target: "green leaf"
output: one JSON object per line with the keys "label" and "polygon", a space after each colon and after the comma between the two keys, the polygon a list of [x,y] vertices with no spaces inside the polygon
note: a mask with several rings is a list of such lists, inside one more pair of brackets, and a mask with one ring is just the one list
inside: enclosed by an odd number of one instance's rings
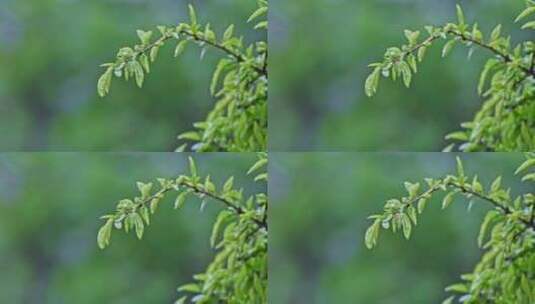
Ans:
{"label": "green leaf", "polygon": [[109,66],[106,71],[99,79],[97,83],[97,90],[100,97],[103,97],[109,93],[109,91],[111,84],[112,74],[113,70],[113,66]]}
{"label": "green leaf", "polygon": [[405,30],[404,32],[405,36],[409,42],[410,45],[415,45],[417,42],[418,36],[419,38],[420,32],[418,31],[414,31],[414,32],[409,30]]}
{"label": "green leaf", "polygon": [[442,50],[442,57],[446,57],[451,51],[456,42],[455,40],[449,40],[444,46]]}
{"label": "green leaf", "polygon": [[192,25],[196,25],[197,23],[197,18],[196,13],[194,7],[190,4],[188,5],[189,15],[190,21]]}
{"label": "green leaf", "polygon": [[211,29],[210,27],[210,23],[208,23],[207,25],[206,23],[204,34],[204,39],[211,42],[215,42],[216,39],[215,34]]}
{"label": "green leaf", "polygon": [[446,135],[445,139],[448,140],[453,140],[466,141],[469,139],[467,134],[463,131],[457,131],[459,132],[454,132],[447,135]]}
{"label": "green leaf", "polygon": [[460,177],[464,177],[465,174],[464,171],[463,165],[461,160],[460,157],[456,157],[457,171],[457,175]]}
{"label": "green leaf", "polygon": [[376,245],[380,227],[380,223],[381,221],[380,219],[376,219],[372,225],[368,228],[365,234],[365,244],[368,249],[371,249]]}
{"label": "green leaf", "polygon": [[535,29],[535,21],[531,21],[531,22],[526,23],[520,28],[523,29]]}
{"label": "green leaf", "polygon": [[422,46],[418,49],[417,58],[418,56],[418,60],[420,63],[423,59],[425,55],[427,47],[423,46]]}
{"label": "green leaf", "polygon": [[195,162],[193,158],[192,157],[188,157],[189,164],[190,170],[191,175],[194,177],[198,176],[197,175],[197,170]]}
{"label": "green leaf", "polygon": [[480,96],[483,92],[487,77],[488,73],[499,63],[499,61],[495,59],[491,59],[486,62],[486,63],[482,72],[481,73],[478,85],[478,93]]}
{"label": "green leaf", "polygon": [[185,143],[179,146],[179,147],[175,149],[175,152],[185,152],[186,149],[188,145],[189,144]]}
{"label": "green leaf", "polygon": [[141,217],[138,213],[131,213],[130,215],[135,228],[136,236],[137,234],[138,239],[141,239],[143,235],[144,229],[144,225],[143,221]]}
{"label": "green leaf", "polygon": [[501,24],[500,24],[496,26],[491,33],[491,39],[490,37],[491,42],[492,42],[498,39],[500,35],[501,31]]}
{"label": "green leaf", "polygon": [[142,54],[139,56],[139,60],[144,69],[146,73],[149,73],[150,71],[150,65],[148,56],[146,54]]}
{"label": "green leaf", "polygon": [[184,191],[180,193],[179,193],[175,200],[174,207],[176,209],[182,208],[185,202],[186,197],[188,193],[189,192]]}
{"label": "green leaf", "polygon": [[481,184],[478,180],[478,176],[476,175],[475,175],[472,182],[472,190],[477,193],[481,193],[483,192],[483,188]]}
{"label": "green leaf", "polygon": [[137,30],[137,34],[143,45],[148,45],[152,36],[152,31],[149,31]]}
{"label": "green leaf", "polygon": [[258,175],[254,178],[254,181],[260,181],[262,180],[267,181],[267,173],[263,173]]}
{"label": "green leaf", "polygon": [[407,214],[403,213],[400,214],[401,218],[401,223],[403,231],[403,234],[406,239],[409,239],[411,233],[412,227],[409,216]]}
{"label": "green leaf", "polygon": [[410,68],[408,64],[404,61],[402,61],[399,63],[399,67],[402,75],[404,85],[408,88],[410,85],[412,77],[412,73]]}
{"label": "green leaf", "polygon": [[[535,288],[533,284],[533,281],[527,278],[528,277],[524,274],[522,274],[521,277],[520,282],[520,286],[523,292],[528,298],[529,299],[535,299]],[[532,300],[531,303],[533,303]]]}
{"label": "green leaf", "polygon": [[443,148],[442,152],[452,152],[456,145],[453,143],[449,145],[444,148]]}
{"label": "green leaf", "polygon": [[191,131],[180,134],[178,137],[178,139],[183,140],[188,140],[197,141],[201,140],[201,137],[199,133],[195,131]]}
{"label": "green leaf", "polygon": [[247,22],[251,22],[252,21],[258,17],[267,13],[268,12],[268,8],[267,6],[265,7],[261,7],[259,8],[248,18]]}
{"label": "green leaf", "polygon": [[248,175],[266,165],[267,165],[268,161],[268,159],[266,158],[261,158],[251,167],[250,168],[247,172]]}
{"label": "green leaf", "polygon": [[498,216],[499,216],[499,212],[495,211],[496,210],[492,210],[488,212],[487,213],[481,225],[478,237],[478,246],[481,247],[483,246],[483,243],[487,229],[492,221]]}
{"label": "green leaf", "polygon": [[197,293],[201,291],[199,285],[192,283],[184,285],[183,285],[177,289],[180,292],[188,292]]}
{"label": "green leaf", "polygon": [[501,185],[501,176],[499,176],[492,182],[491,186],[491,190],[489,191],[494,192],[498,190],[499,190],[499,189]]}
{"label": "green leaf", "polygon": [[156,59],[158,54],[159,48],[159,46],[155,46],[151,48],[150,53],[150,58],[151,62],[154,62]]}
{"label": "green leaf", "polygon": [[140,212],[139,210],[141,216],[147,225],[151,224],[150,223],[150,216],[148,208],[145,206],[144,206],[140,208]]}
{"label": "green leaf", "polygon": [[100,228],[98,233],[97,236],[97,242],[100,249],[104,249],[105,247],[109,245],[110,238],[114,220],[113,218],[109,218],[104,225]]}
{"label": "green leaf", "polygon": [[233,37],[232,36],[234,31],[234,25],[232,24],[229,26],[228,26],[223,35],[223,41],[227,41],[228,40]]}
{"label": "green leaf", "polygon": [[525,175],[522,179],[523,182],[530,181],[535,181],[535,173],[533,173]]}
{"label": "green leaf", "polygon": [[376,67],[372,73],[368,76],[365,82],[365,92],[368,97],[372,96],[376,93],[379,81],[381,68],[380,67]]}
{"label": "green leaf", "polygon": [[187,300],[187,297],[185,296],[180,298],[173,304],[185,304]]}
{"label": "green leaf", "polygon": [[465,19],[464,14],[460,5],[457,4],[456,7],[456,11],[458,22],[460,25],[464,25],[465,23]]}
{"label": "green leaf", "polygon": [[232,175],[230,178],[229,177],[225,183],[224,182],[223,188],[223,192],[227,192],[231,190],[232,190],[234,179],[234,178]]}
{"label": "green leaf", "polygon": [[220,228],[225,221],[232,215],[232,213],[225,210],[220,212],[213,226],[211,235],[210,240],[211,247],[215,247]]}
{"label": "green leaf", "polygon": [[405,188],[409,194],[409,197],[412,198],[416,197],[418,193],[419,187],[420,189],[420,185],[419,183],[415,183],[405,182],[404,185]]}
{"label": "green leaf", "polygon": [[420,213],[421,214],[425,208],[425,207],[427,203],[427,199],[425,198],[420,198],[418,201],[418,213]]}
{"label": "green leaf", "polygon": [[160,200],[161,199],[155,198],[151,200],[150,205],[150,210],[152,214],[154,214],[157,208],[160,201]]}
{"label": "green leaf", "polygon": [[468,291],[468,289],[466,285],[461,283],[457,284],[456,284],[448,286],[445,290],[448,292],[454,292],[463,293],[467,293]]}
{"label": "green leaf", "polygon": [[212,95],[215,95],[216,90],[219,78],[221,74],[227,66],[231,63],[230,61],[226,59],[221,59],[223,60],[220,60],[213,74],[211,83],[210,87],[210,91]]}
{"label": "green leaf", "polygon": [[454,192],[449,192],[444,198],[442,202],[442,209],[444,209],[446,208],[452,203],[453,199]]}
{"label": "green leaf", "polygon": [[417,213],[416,209],[412,206],[410,206],[407,208],[407,212],[410,218],[414,224],[415,226],[417,223]]}
{"label": "green leaf", "polygon": [[174,52],[174,57],[176,57],[180,55],[184,50],[188,43],[188,40],[182,40],[178,42]]}
{"label": "green leaf", "polygon": [[520,13],[515,20],[515,22],[517,22],[521,20],[530,15],[535,14],[535,6],[532,6],[527,8]]}
{"label": "green leaf", "polygon": [[203,60],[206,53],[207,49],[208,48],[204,47],[201,49],[200,56],[200,60]]}
{"label": "green leaf", "polygon": [[210,175],[208,175],[205,180],[204,187],[205,191],[211,193],[215,192],[215,185],[211,182]]}
{"label": "green leaf", "polygon": [[456,298],[453,296],[451,296],[449,297],[442,302],[442,304],[452,304],[454,299]]}
{"label": "green leaf", "polygon": [[141,88],[144,80],[144,73],[143,69],[141,65],[138,61],[134,60],[135,61],[130,62],[131,68],[134,74],[137,86],[140,88]]}
{"label": "green leaf", "polygon": [[407,57],[407,61],[410,67],[415,74],[417,71],[417,61],[415,56],[411,54],[410,53]]}
{"label": "green leaf", "polygon": [[535,158],[531,158],[529,159],[528,159],[519,166],[515,172],[515,176],[516,175],[532,167],[535,167]]}
{"label": "green leaf", "polygon": [[137,187],[140,192],[142,196],[142,199],[145,199],[149,197],[150,196],[150,192],[152,188],[153,184],[152,183],[148,183],[146,184],[141,182],[137,182]]}
{"label": "green leaf", "polygon": [[262,21],[255,25],[254,29],[266,29],[268,24],[268,22],[266,21]]}
{"label": "green leaf", "polygon": [[157,28],[163,37],[164,36],[165,36],[167,31],[167,27],[162,25],[158,25],[160,26],[157,26]]}

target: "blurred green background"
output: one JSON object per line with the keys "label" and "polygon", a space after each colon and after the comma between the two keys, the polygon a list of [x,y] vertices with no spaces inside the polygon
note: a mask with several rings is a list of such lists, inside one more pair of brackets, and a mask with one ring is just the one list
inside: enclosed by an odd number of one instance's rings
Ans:
{"label": "blurred green background", "polygon": [[419,73],[414,77],[410,90],[401,83],[382,79],[377,95],[370,99],[364,95],[364,80],[371,70],[366,65],[381,60],[387,47],[397,46],[405,42],[404,29],[418,30],[429,24],[439,24],[455,20],[455,3],[461,3],[468,22],[477,21],[487,37],[497,23],[503,23],[503,32],[513,34],[513,43],[532,38],[527,31],[520,31],[513,21],[524,6],[524,0],[507,1],[499,0],[358,0],[318,0],[296,1],[272,0],[270,4],[270,25],[269,34],[271,79],[270,84],[270,149],[274,151],[299,151],[308,150],[331,151],[349,150],[370,151],[439,151],[446,146],[445,135],[458,129],[460,123],[471,119],[481,104],[476,89],[480,71],[488,54],[483,50],[476,52],[471,59],[467,59],[468,50],[457,46],[446,59],[440,57],[441,47],[437,45],[428,50],[425,61],[419,67]]}
{"label": "blurred green background", "polygon": [[102,99],[97,96],[96,82],[103,70],[99,65],[113,60],[118,49],[138,42],[136,29],[156,30],[156,24],[176,24],[181,21],[187,21],[187,3],[196,5],[199,22],[210,22],[217,34],[222,34],[229,24],[235,23],[237,33],[244,35],[246,42],[265,38],[265,32],[255,31],[245,22],[256,6],[256,1],[222,0],[102,0],[89,1],[70,0],[0,0],[0,108],[0,128],[2,135],[0,151],[25,151],[42,150],[65,151],[81,150],[88,151],[172,151],[178,146],[177,135],[192,128],[192,123],[204,119],[215,101],[209,94],[209,84],[216,61],[222,54],[209,49],[202,63],[199,59],[200,50],[192,45],[180,58],[173,58],[174,44],[161,49],[160,55],[142,89],[138,89],[134,83],[114,79],[109,97]]}
{"label": "blurred green background", "polygon": [[[99,217],[114,210],[117,200],[137,195],[136,181],[148,181],[157,177],[172,177],[187,171],[187,155],[170,153],[89,154],[85,153],[0,153],[0,303],[92,303],[171,303],[177,298],[176,287],[190,281],[193,274],[202,272],[214,256],[209,244],[211,228],[220,205],[208,203],[202,214],[199,210],[200,201],[192,197],[186,203],[184,209],[177,211],[172,208],[175,197],[169,196],[165,198],[146,231],[143,240],[139,241],[134,234],[114,231],[111,246],[103,251],[97,248],[96,237],[98,229],[103,222]],[[253,182],[245,173],[256,160],[255,153],[217,154],[194,155],[200,175],[211,174],[216,185],[220,185],[231,175],[235,175],[235,184],[244,187],[246,195],[266,190],[265,186]]]}
{"label": "blurred green background", "polygon": [[[385,304],[440,303],[446,296],[444,287],[456,282],[460,274],[472,271],[481,253],[476,241],[480,223],[489,207],[485,202],[476,201],[471,210],[467,211],[468,201],[456,199],[447,210],[441,210],[441,194],[431,200],[408,242],[400,234],[382,230],[377,247],[370,251],[364,246],[364,233],[370,223],[367,216],[381,212],[385,200],[406,194],[403,181],[419,181],[425,177],[438,177],[455,172],[455,154],[436,153],[271,153],[269,194],[271,202],[269,291],[270,303],[314,304],[319,303],[378,303]],[[486,189],[497,175],[503,175],[503,185],[511,186],[513,195],[531,190],[512,174],[524,159],[522,154],[477,153],[461,155],[467,175],[478,174]]]}

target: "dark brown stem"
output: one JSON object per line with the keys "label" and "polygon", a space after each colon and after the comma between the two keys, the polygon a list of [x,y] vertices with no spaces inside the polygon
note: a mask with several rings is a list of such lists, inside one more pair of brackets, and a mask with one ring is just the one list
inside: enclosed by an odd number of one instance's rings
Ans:
{"label": "dark brown stem", "polygon": [[[482,200],[486,201],[490,203],[495,207],[499,209],[506,215],[512,214],[513,210],[507,206],[506,206],[494,199],[490,197],[484,195],[480,193],[474,191],[466,187],[456,183],[449,183],[448,185],[458,189],[462,192],[476,197]],[[520,221],[527,227],[532,228],[535,232],[535,224],[531,221],[525,219],[519,218]]]}
{"label": "dark brown stem", "polygon": [[[189,31],[185,30],[181,30],[178,34],[187,36],[196,41],[204,43],[209,45],[226,53],[235,59],[239,63],[247,61],[244,56],[239,53],[231,49],[216,42],[210,41],[200,36],[196,33]],[[148,52],[151,49],[156,46],[158,46],[164,42],[174,37],[170,35],[165,35],[153,43],[146,46],[144,48],[137,52],[137,55]],[[252,68],[259,74],[267,76],[267,71],[262,66],[262,68],[252,65]]]}
{"label": "dark brown stem", "polygon": [[[460,38],[462,41],[470,42],[490,51],[502,59],[506,63],[510,63],[513,61],[512,57],[508,54],[501,51],[489,45],[465,35],[465,34],[451,30],[449,30],[444,33]],[[416,52],[422,47],[427,46],[435,40],[440,38],[439,34],[428,37],[428,38],[422,42],[416,45],[412,48],[403,54],[405,55]],[[526,75],[530,75],[531,77],[535,77],[535,71],[533,67],[527,68],[523,66],[517,67],[522,70]]]}
{"label": "dark brown stem", "polygon": [[[182,182],[177,186],[181,186],[191,190],[196,193],[200,195],[206,196],[222,203],[238,215],[243,215],[246,211],[242,207],[237,205],[225,198],[217,195],[213,193],[207,191],[200,187],[189,182]],[[155,194],[147,198],[140,203],[136,208],[140,206],[148,204],[154,199],[163,196],[165,193],[175,189],[176,188],[170,187],[161,190]],[[258,226],[267,230],[267,222],[254,218],[253,217],[253,222],[255,222]]]}
{"label": "dark brown stem", "polygon": [[[502,211],[506,216],[514,212],[509,207],[504,205],[500,202],[492,198],[480,193],[474,191],[465,186],[458,183],[453,182],[449,182],[444,184],[442,182],[441,184],[431,188],[407,202],[406,205],[411,205],[417,203],[420,199],[429,197],[433,193],[437,191],[441,190],[441,185],[445,185],[459,190],[463,193],[476,197],[482,200],[490,203],[496,208]],[[519,220],[528,228],[530,228],[535,231],[535,221],[532,219],[528,220],[520,218]]]}

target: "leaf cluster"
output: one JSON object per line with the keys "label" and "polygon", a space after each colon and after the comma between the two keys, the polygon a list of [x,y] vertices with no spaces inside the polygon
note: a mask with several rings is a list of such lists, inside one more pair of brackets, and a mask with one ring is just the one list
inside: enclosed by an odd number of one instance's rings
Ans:
{"label": "leaf cluster", "polygon": [[[386,50],[383,61],[369,64],[373,70],[365,81],[365,91],[368,96],[374,95],[377,91],[381,77],[390,78],[394,80],[401,79],[406,87],[410,86],[413,76],[418,70],[418,64],[424,60],[427,49],[440,40],[445,41],[442,50],[442,57],[448,56],[456,45],[462,45],[468,48],[468,58],[477,49],[483,49],[489,52],[491,56],[482,70],[477,90],[484,100],[481,107],[472,120],[461,124],[462,130],[448,134],[445,139],[457,141],[444,149],[448,151],[456,149],[467,152],[474,151],[531,151],[535,149],[535,42],[528,40],[515,45],[511,41],[511,37],[502,34],[501,25],[497,25],[489,35],[485,35],[479,28],[477,23],[471,24],[467,23],[461,7],[457,5],[457,22],[438,26],[425,26],[427,37],[422,39],[422,32],[405,30],[405,36],[408,42],[400,47],[391,47]],[[524,11],[516,19],[516,23],[535,14],[535,1],[528,0]],[[530,21],[522,25],[522,29],[535,31],[535,21]]]}
{"label": "leaf cluster", "polygon": [[[98,80],[97,91],[102,98],[109,93],[113,78],[134,79],[138,87],[142,87],[147,74],[151,72],[151,65],[157,58],[161,49],[167,44],[175,43],[174,52],[175,58],[183,53],[189,44],[193,44],[200,48],[200,58],[202,59],[209,48],[220,51],[223,55],[214,70],[209,88],[211,94],[218,100],[204,121],[194,123],[194,130],[180,134],[178,138],[185,142],[177,150],[182,151],[188,148],[195,151],[262,151],[266,150],[267,134],[267,85],[268,81],[267,62],[268,50],[266,41],[258,41],[248,44],[243,41],[243,37],[236,35],[232,24],[219,36],[208,23],[204,24],[198,21],[197,14],[193,6],[189,5],[189,21],[173,26],[161,25],[157,27],[159,35],[158,39],[153,31],[138,30],[139,43],[132,47],[122,47],[117,53],[115,62],[101,64],[106,70]],[[266,31],[268,24],[267,20],[256,21],[267,15],[268,7],[268,0],[258,0],[258,7],[249,18],[247,22],[255,22],[254,29]]]}
{"label": "leaf cluster", "polygon": [[[219,188],[212,182],[209,175],[202,177],[198,174],[196,165],[193,159],[189,157],[190,173],[186,175],[180,175],[176,178],[159,178],[156,183],[136,183],[140,194],[132,199],[121,199],[117,204],[115,212],[101,217],[105,222],[98,232],[97,243],[102,250],[110,244],[113,230],[135,231],[136,236],[141,239],[151,222],[152,215],[157,211],[161,202],[168,196],[174,196],[174,209],[181,209],[190,197],[197,197],[200,201],[200,210],[208,203],[219,203],[222,207],[213,225],[210,241],[210,246],[217,252],[205,272],[194,275],[194,282],[180,286],[177,290],[183,295],[176,302],[177,304],[190,303],[267,303],[267,239],[268,227],[267,218],[268,198],[266,193],[258,193],[245,198],[242,189],[237,189],[234,184],[234,178],[231,177]],[[266,182],[268,177],[265,168],[267,164],[267,154],[260,153],[257,161],[248,172],[249,175],[255,173],[254,181]]]}
{"label": "leaf cluster", "polygon": [[[442,303],[447,304],[457,300],[462,303],[533,303],[535,299],[535,221],[535,194],[531,192],[516,196],[512,195],[510,189],[503,186],[501,177],[497,177],[488,187],[483,186],[476,175],[470,177],[464,173],[463,163],[457,157],[457,172],[442,178],[426,178],[424,184],[405,182],[406,196],[388,200],[384,206],[383,213],[370,216],[373,222],[365,233],[365,244],[370,249],[376,246],[381,229],[403,232],[404,238],[409,239],[429,200],[439,193],[444,193],[442,204],[443,209],[461,200],[467,201],[469,207],[476,201],[487,202],[492,208],[486,214],[481,226],[478,238],[478,244],[484,252],[473,272],[461,275],[462,282],[447,287],[445,291],[456,293]],[[526,161],[517,169],[516,174],[522,174],[522,180],[533,185],[535,181],[535,153],[526,153]]]}

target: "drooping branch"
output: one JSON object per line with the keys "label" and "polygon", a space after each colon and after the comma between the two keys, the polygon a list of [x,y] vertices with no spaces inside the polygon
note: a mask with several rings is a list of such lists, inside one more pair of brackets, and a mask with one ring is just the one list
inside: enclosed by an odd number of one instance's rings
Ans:
{"label": "drooping branch", "polygon": [[[513,61],[512,57],[507,53],[503,52],[496,48],[480,40],[476,39],[458,31],[452,30],[446,30],[446,27],[442,27],[442,32],[451,36],[456,37],[463,41],[475,44],[484,49],[488,50],[500,58],[503,62],[508,63],[512,63]],[[417,53],[419,49],[423,47],[427,47],[436,40],[442,38],[442,34],[436,34],[432,35],[408,50],[403,52],[404,57],[405,55]],[[521,65],[518,66],[525,74],[535,78],[535,71],[532,66],[528,68]]]}
{"label": "drooping branch", "polygon": [[[404,182],[408,194],[398,199],[390,199],[385,204],[383,212],[369,217],[373,222],[366,231],[364,241],[369,249],[376,247],[380,229],[402,230],[404,237],[410,239],[412,227],[417,225],[418,216],[422,214],[427,201],[435,192],[442,191],[446,193],[442,201],[442,209],[447,208],[454,200],[454,195],[458,194],[469,199],[474,198],[485,202],[495,208],[487,211],[480,227],[477,241],[478,245],[484,252],[482,258],[472,272],[461,276],[462,282],[448,286],[445,290],[456,294],[448,297],[443,303],[453,303],[456,299],[461,302],[468,297],[471,302],[494,302],[499,299],[508,303],[519,303],[530,298],[533,293],[532,279],[534,274],[530,262],[533,256],[535,232],[535,197],[529,192],[511,199],[510,189],[501,186],[501,177],[497,177],[490,186],[489,190],[485,191],[475,175],[470,181],[464,170],[461,160],[457,157],[457,173],[436,179],[432,178],[424,179],[429,187],[424,191],[420,190],[420,183]],[[515,170],[515,175],[522,174],[522,182],[535,182],[535,154],[526,153],[526,160]],[[521,286],[510,293],[512,284],[518,285],[519,280]],[[417,208],[413,205],[418,204]]]}
{"label": "drooping branch", "polygon": [[[226,207],[234,212],[235,214],[240,215],[244,214],[246,211],[240,206],[231,201],[224,197],[218,195],[190,182],[185,181],[181,181],[180,183],[171,185],[162,189],[156,193],[142,200],[138,203],[134,209],[134,211],[144,206],[149,208],[154,199],[162,198],[164,194],[170,191],[179,191],[180,187],[186,188],[199,195],[208,197],[214,200],[214,201],[222,203]],[[267,222],[256,218],[252,218],[252,221],[260,227],[267,229]]]}
{"label": "drooping branch", "polygon": [[[406,87],[410,87],[413,75],[418,72],[418,63],[423,61],[427,48],[433,45],[437,40],[442,39],[446,41],[442,49],[442,57],[446,57],[457,43],[469,47],[469,57],[474,50],[480,48],[491,53],[492,57],[488,59],[481,72],[477,88],[478,94],[486,99],[472,121],[463,122],[461,126],[462,130],[449,133],[445,136],[446,140],[459,141],[445,147],[443,151],[451,151],[456,148],[464,152],[487,151],[532,151],[534,142],[533,131],[533,121],[529,119],[533,101],[530,97],[535,77],[535,50],[530,39],[511,46],[511,39],[501,33],[501,25],[496,26],[487,38],[478,27],[477,23],[470,24],[466,22],[461,7],[457,6],[457,22],[451,22],[441,26],[426,26],[427,37],[422,40],[420,31],[404,30],[408,42],[398,47],[388,47],[382,60],[368,65],[373,69],[365,81],[364,87],[366,95],[370,97],[376,94],[381,78],[400,79]],[[515,21],[517,21],[535,13],[535,2],[529,0],[525,11],[520,14]],[[535,20],[524,25],[521,29],[535,29]]]}

